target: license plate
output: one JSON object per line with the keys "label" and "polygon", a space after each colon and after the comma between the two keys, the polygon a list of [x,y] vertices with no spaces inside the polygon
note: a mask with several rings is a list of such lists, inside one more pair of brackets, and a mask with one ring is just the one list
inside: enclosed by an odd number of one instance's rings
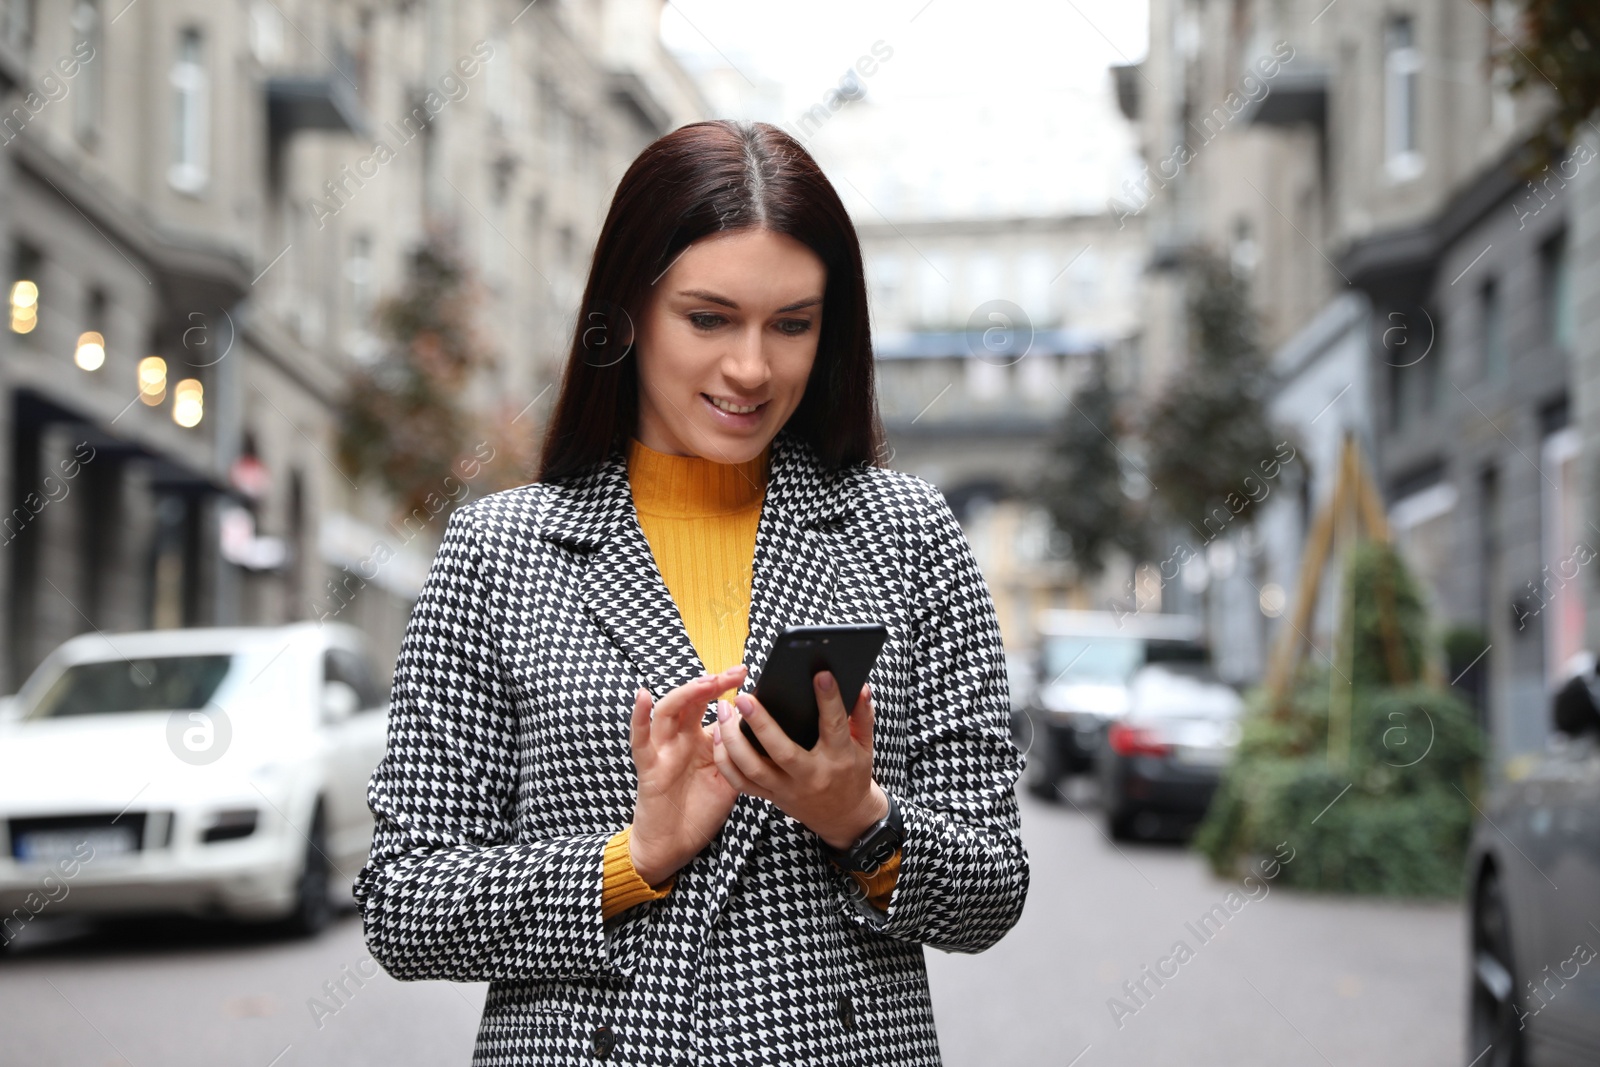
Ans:
{"label": "license plate", "polygon": [[23,835],[17,840],[15,851],[17,859],[23,862],[54,863],[64,859],[84,860],[85,852],[81,847],[86,843],[93,851],[89,854],[96,858],[134,852],[138,848],[133,828],[112,826],[65,830],[32,831]]}
{"label": "license plate", "polygon": [[1176,747],[1174,755],[1177,762],[1191,766],[1218,767],[1226,765],[1231,755],[1231,750],[1227,748],[1207,746],[1188,746],[1180,745]]}

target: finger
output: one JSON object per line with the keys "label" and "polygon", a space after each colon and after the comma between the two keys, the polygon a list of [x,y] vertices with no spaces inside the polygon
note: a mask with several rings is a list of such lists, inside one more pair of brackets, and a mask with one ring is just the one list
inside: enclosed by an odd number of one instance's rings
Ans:
{"label": "finger", "polygon": [[870,754],[873,749],[873,740],[875,725],[875,704],[873,700],[870,685],[864,685],[860,696],[850,717],[850,732],[853,742],[861,746]]}
{"label": "finger", "polygon": [[679,726],[687,722],[692,710],[695,726],[703,714],[705,704],[741,679],[745,669],[742,665],[718,675],[704,674],[672,690],[658,702],[655,717],[658,730],[664,722],[670,722],[669,729],[660,732],[666,737],[675,735]]}
{"label": "finger", "polygon": [[630,745],[635,756],[649,744],[651,730],[651,714],[653,699],[647,688],[639,687],[635,693],[633,709],[630,719]]}
{"label": "finger", "polygon": [[703,674],[671,690],[657,702],[653,715],[653,736],[660,741],[666,741],[676,736],[686,717],[686,710],[700,707],[721,689],[721,679],[714,675]]}
{"label": "finger", "polygon": [[840,748],[849,742],[850,734],[848,717],[836,679],[831,671],[819,671],[813,677],[814,690],[819,708],[819,741],[830,748]]}
{"label": "finger", "polygon": [[748,754],[748,760],[738,760],[748,776],[756,772],[755,767],[769,766],[772,771],[778,771],[803,756],[805,750],[793,741],[753,694],[741,693],[734,698],[738,713],[733,717],[735,721],[742,717],[761,744],[767,756],[762,756],[749,741],[741,730],[736,730],[737,738],[731,739],[725,736],[725,743],[733,745],[735,741],[742,743],[742,747],[733,747],[736,761],[742,752]]}
{"label": "finger", "polygon": [[[782,772],[770,758],[759,753],[744,732],[742,725],[742,717],[736,709],[726,701],[720,701],[719,706],[719,716],[725,707],[730,713],[719,722],[721,742],[735,768],[758,789],[770,792],[780,781]],[[741,703],[747,698],[748,694],[742,694],[737,698]],[[760,738],[764,747],[767,743],[765,738]]]}
{"label": "finger", "polygon": [[[761,789],[748,779],[735,765],[728,750],[728,746],[723,743],[722,722],[711,723],[714,757],[717,768],[729,785],[740,792],[758,796],[766,796],[766,791]],[[736,720],[730,720],[729,725],[732,733],[738,733]]]}
{"label": "finger", "polygon": [[742,665],[737,665],[710,677],[719,683],[712,687],[712,693],[698,701],[686,701],[682,707],[680,715],[680,723],[683,728],[687,728],[701,725],[707,704],[719,698],[722,693],[735,688],[742,682],[745,669]]}

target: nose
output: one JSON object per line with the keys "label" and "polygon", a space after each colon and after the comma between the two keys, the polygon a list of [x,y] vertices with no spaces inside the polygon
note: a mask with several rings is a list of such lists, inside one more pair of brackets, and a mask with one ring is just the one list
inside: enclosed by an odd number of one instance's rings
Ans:
{"label": "nose", "polygon": [[722,363],[722,371],[729,382],[742,392],[752,393],[760,389],[771,376],[770,364],[765,350],[761,327],[755,324],[739,333],[724,356]]}

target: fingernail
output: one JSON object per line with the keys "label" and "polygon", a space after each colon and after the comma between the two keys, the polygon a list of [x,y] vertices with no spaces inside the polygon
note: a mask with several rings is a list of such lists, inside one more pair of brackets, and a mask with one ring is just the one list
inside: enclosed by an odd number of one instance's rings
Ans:
{"label": "fingernail", "polygon": [[727,701],[720,698],[717,702],[717,717],[720,722],[728,721],[732,713]]}
{"label": "fingernail", "polygon": [[836,684],[831,672],[823,672],[819,675],[818,682],[818,687],[825,692],[832,692]]}
{"label": "fingernail", "polygon": [[737,707],[740,713],[743,717],[748,718],[754,714],[754,704],[747,694],[739,694],[736,698]]}

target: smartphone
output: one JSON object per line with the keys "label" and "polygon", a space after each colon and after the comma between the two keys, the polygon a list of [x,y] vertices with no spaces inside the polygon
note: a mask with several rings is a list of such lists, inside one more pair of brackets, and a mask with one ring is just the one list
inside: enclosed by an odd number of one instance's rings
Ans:
{"label": "smartphone", "polygon": [[[824,669],[834,675],[847,710],[852,709],[888,636],[887,628],[881,623],[854,623],[836,625],[787,627],[777,638],[759,677],[753,694],[793,741],[808,750],[814,747],[819,737],[819,709],[815,694],[813,676]],[[740,721],[745,736],[763,756],[767,754],[747,722]]]}

